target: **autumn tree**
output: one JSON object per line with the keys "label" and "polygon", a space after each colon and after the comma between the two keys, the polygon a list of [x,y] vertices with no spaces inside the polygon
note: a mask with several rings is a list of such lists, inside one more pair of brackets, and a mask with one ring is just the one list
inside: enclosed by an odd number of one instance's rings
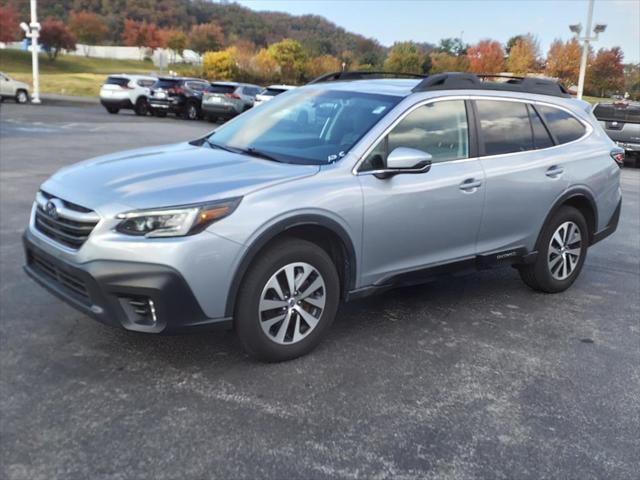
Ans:
{"label": "autumn tree", "polygon": [[565,43],[557,39],[551,44],[547,55],[545,73],[548,76],[557,78],[568,87],[577,84],[579,75],[581,56],[581,48],[577,39],[573,38]]}
{"label": "autumn tree", "polygon": [[296,83],[300,81],[306,69],[307,63],[307,56],[306,52],[298,41],[290,39],[285,39],[270,46],[268,50],[270,54],[279,66],[281,73],[282,81],[292,83]]}
{"label": "autumn tree", "polygon": [[336,57],[329,55],[323,55],[311,59],[308,63],[307,73],[308,77],[312,79],[324,74],[339,71],[341,70],[341,61]]}
{"label": "autumn tree", "polygon": [[417,74],[423,73],[424,54],[421,48],[414,42],[409,41],[405,42],[397,42],[392,46],[384,63],[384,70],[392,72],[414,73]]}
{"label": "autumn tree", "polygon": [[181,54],[186,47],[187,43],[187,36],[183,31],[172,28],[165,29],[162,29],[158,31],[161,41],[161,46],[171,51],[172,58],[171,62],[175,62],[178,54]]}
{"label": "autumn tree", "polygon": [[621,91],[625,85],[624,67],[622,62],[624,56],[622,50],[618,47],[614,47],[610,49],[600,49],[591,64],[589,69],[587,81],[587,90],[601,97],[605,96],[606,93]]}
{"label": "autumn tree", "polygon": [[80,43],[84,44],[83,49],[86,57],[90,54],[90,45],[97,45],[102,43],[108,34],[108,28],[104,20],[96,14],[86,11],[71,11],[68,23],[70,29]]}
{"label": "autumn tree", "polygon": [[465,72],[469,71],[469,58],[465,55],[455,56],[444,52],[434,51],[429,54],[431,62],[429,73],[458,72]]}
{"label": "autumn tree", "polygon": [[519,75],[525,75],[536,70],[538,62],[539,52],[538,43],[532,35],[519,35],[515,41],[511,46],[507,45],[508,50],[507,69],[512,73]]}
{"label": "autumn tree", "polygon": [[459,56],[466,55],[468,47],[460,38],[444,38],[446,39],[441,39],[438,45],[434,50],[435,52],[440,53],[444,53],[453,56]]}
{"label": "autumn tree", "polygon": [[122,41],[127,46],[134,46],[140,49],[141,57],[143,54],[142,48],[154,50],[162,45],[162,42],[157,25],[143,21],[137,21],[129,19],[126,19],[124,23],[124,29],[122,35]]}
{"label": "autumn tree", "polygon": [[474,73],[479,73],[494,74],[499,73],[504,70],[504,50],[499,42],[491,40],[481,40],[478,44],[471,46],[467,49],[467,56],[469,60],[469,70]]}
{"label": "autumn tree", "polygon": [[280,72],[280,67],[267,48],[263,48],[252,58],[252,67],[259,77],[266,83],[270,83],[276,79]]}
{"label": "autumn tree", "polygon": [[50,60],[55,60],[62,49],[71,50],[75,50],[76,44],[76,38],[69,28],[62,21],[49,17],[41,23],[40,40],[41,44],[46,48]]}
{"label": "autumn tree", "polygon": [[188,47],[199,54],[210,51],[215,51],[220,49],[223,47],[225,39],[222,29],[218,24],[211,22],[213,23],[195,25],[191,28],[188,39]]}
{"label": "autumn tree", "polygon": [[19,31],[20,31],[18,19],[18,14],[15,8],[11,5],[3,6],[0,5],[0,42],[11,42],[17,40],[19,37]]}
{"label": "autumn tree", "polygon": [[235,53],[235,47],[231,47],[221,51],[213,51],[205,52],[202,59],[203,65],[203,75],[210,80],[231,80],[235,78],[238,72],[235,62],[233,58]]}

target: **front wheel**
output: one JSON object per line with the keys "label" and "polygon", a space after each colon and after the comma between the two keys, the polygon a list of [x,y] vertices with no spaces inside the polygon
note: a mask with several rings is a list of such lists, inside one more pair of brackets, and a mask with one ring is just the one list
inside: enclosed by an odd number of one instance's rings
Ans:
{"label": "front wheel", "polygon": [[537,245],[538,255],[535,263],[519,267],[520,276],[525,283],[533,289],[548,293],[556,293],[564,291],[571,286],[578,276],[585,261],[589,242],[589,234],[587,224],[581,211],[569,206],[563,206],[554,214],[543,228]]}
{"label": "front wheel", "polygon": [[27,103],[29,99],[28,93],[24,90],[19,90],[16,94],[15,98],[17,103],[22,104]]}
{"label": "front wheel", "polygon": [[188,120],[196,120],[198,119],[200,114],[198,108],[196,104],[192,102],[191,102],[187,104],[187,105],[184,112],[184,118]]}
{"label": "front wheel", "polygon": [[338,307],[340,287],[338,274],[332,259],[323,249],[308,241],[291,238],[277,243],[264,252],[247,272],[237,298],[235,326],[242,344],[249,355],[260,360],[272,362],[289,360],[310,352],[320,341],[333,321]]}
{"label": "front wheel", "polygon": [[144,98],[139,98],[136,102],[134,109],[135,114],[139,116],[145,116],[147,115],[149,110],[149,106],[147,100]]}

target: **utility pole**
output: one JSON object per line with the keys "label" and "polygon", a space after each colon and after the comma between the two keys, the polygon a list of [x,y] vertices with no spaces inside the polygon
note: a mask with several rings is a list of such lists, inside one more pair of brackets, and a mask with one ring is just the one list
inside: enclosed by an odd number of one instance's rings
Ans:
{"label": "utility pole", "polygon": [[39,38],[40,25],[37,20],[37,0],[30,0],[30,8],[31,20],[29,25],[23,22],[20,25],[21,29],[25,32],[25,36],[31,40],[32,62],[32,67],[33,89],[31,97],[31,102],[35,104],[41,103],[40,97],[39,78],[38,37]]}
{"label": "utility pole", "polygon": [[582,53],[579,76],[577,99],[581,99],[583,95],[584,86],[590,43],[598,40],[599,34],[606,30],[606,24],[596,24],[593,30],[595,35],[591,36],[593,15],[593,12],[595,0],[589,0],[588,12],[586,28],[586,35],[583,37],[579,37],[582,30],[582,25],[580,24],[569,26],[570,30],[575,33],[578,40],[583,42]]}

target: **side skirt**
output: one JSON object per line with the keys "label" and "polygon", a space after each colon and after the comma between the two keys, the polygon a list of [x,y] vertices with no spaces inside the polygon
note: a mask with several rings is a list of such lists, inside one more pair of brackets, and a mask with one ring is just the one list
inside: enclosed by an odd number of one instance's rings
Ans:
{"label": "side skirt", "polygon": [[405,272],[382,279],[378,284],[350,291],[346,294],[346,301],[351,301],[383,292],[395,288],[423,284],[443,277],[463,275],[480,270],[490,269],[496,267],[525,265],[536,262],[538,251],[528,252],[525,247],[517,247],[509,249],[487,253],[459,261]]}

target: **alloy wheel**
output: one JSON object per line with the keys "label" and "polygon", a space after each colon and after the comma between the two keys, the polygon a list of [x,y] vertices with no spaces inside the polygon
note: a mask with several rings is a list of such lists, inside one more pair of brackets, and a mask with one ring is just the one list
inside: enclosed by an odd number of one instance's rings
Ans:
{"label": "alloy wheel", "polygon": [[17,93],[17,102],[20,103],[25,103],[28,101],[28,97],[26,93],[27,92],[21,91]]}
{"label": "alloy wheel", "polygon": [[557,228],[550,241],[547,260],[549,270],[553,278],[560,281],[567,279],[575,270],[579,262],[582,248],[582,238],[580,230],[576,223],[568,221],[563,223]]}
{"label": "alloy wheel", "polygon": [[326,304],[326,289],[324,279],[318,270],[310,264],[302,262],[298,262],[285,265],[272,275],[264,287],[261,294],[258,313],[260,325],[266,336],[275,343],[287,345],[298,343],[309,335],[319,323]]}

